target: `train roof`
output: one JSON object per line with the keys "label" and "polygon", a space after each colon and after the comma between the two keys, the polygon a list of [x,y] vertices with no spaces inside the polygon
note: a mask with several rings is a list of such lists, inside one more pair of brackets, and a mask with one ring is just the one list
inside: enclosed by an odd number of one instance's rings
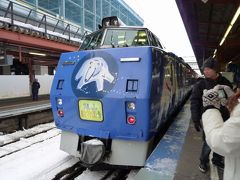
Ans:
{"label": "train roof", "polygon": [[123,29],[141,29],[150,30],[148,28],[141,26],[108,26],[103,28],[107,29],[110,28]]}
{"label": "train roof", "polygon": [[148,28],[141,26],[106,26],[108,27],[104,27],[97,30],[86,35],[90,35],[96,33],[100,31],[104,31],[110,29],[127,29],[125,30],[129,29],[128,30],[134,29],[139,30],[146,30],[151,32],[152,34],[151,30],[148,29]]}
{"label": "train roof", "polygon": [[[99,30],[96,31],[86,35],[82,44],[80,47],[80,50],[87,50],[103,48],[111,48],[121,47],[142,46],[152,46],[157,47],[163,49],[163,47],[159,40],[157,36],[152,33],[148,28],[140,26],[115,26],[109,25],[107,26],[101,26]],[[123,30],[123,32],[117,31],[118,30]],[[133,31],[135,32],[130,32]]]}

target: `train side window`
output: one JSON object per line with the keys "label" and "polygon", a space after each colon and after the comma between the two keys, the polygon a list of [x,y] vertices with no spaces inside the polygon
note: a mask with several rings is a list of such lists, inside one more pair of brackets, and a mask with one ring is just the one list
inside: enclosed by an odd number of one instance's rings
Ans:
{"label": "train side window", "polygon": [[84,50],[95,49],[95,48],[100,46],[102,40],[103,32],[101,29],[100,31],[98,31],[92,34],[86,36],[81,46],[80,45],[80,50]]}
{"label": "train side window", "polygon": [[172,84],[173,84],[174,74],[173,70],[174,68],[173,62],[171,62],[170,67],[170,79]]}
{"label": "train side window", "polygon": [[149,37],[150,45],[153,46],[154,42],[153,44],[153,40],[151,32],[149,30]]}
{"label": "train side window", "polygon": [[155,36],[155,39],[158,46],[159,47],[163,49],[163,48],[158,38]]}
{"label": "train side window", "polygon": [[158,47],[158,43],[156,37],[153,35],[154,46]]}
{"label": "train side window", "polygon": [[179,86],[182,87],[183,87],[183,69],[182,64],[179,64],[179,77],[180,75],[179,82]]}
{"label": "train side window", "polygon": [[84,50],[85,48],[86,50],[89,45],[91,41],[92,37],[88,35],[87,35],[84,40],[81,46],[80,45],[80,49]]}
{"label": "train side window", "polygon": [[[178,81],[179,82],[179,63],[176,61],[175,64],[175,75],[177,79],[177,83]],[[179,87],[179,83],[178,84]]]}
{"label": "train side window", "polygon": [[160,44],[157,37],[153,34],[152,33],[153,39],[153,41],[156,47],[159,47],[159,43]]}
{"label": "train side window", "polygon": [[183,74],[182,72],[183,76],[183,86],[186,86],[186,68],[184,64],[183,66]]}
{"label": "train side window", "polygon": [[152,46],[158,47],[158,45],[154,35],[149,31],[149,38]]}

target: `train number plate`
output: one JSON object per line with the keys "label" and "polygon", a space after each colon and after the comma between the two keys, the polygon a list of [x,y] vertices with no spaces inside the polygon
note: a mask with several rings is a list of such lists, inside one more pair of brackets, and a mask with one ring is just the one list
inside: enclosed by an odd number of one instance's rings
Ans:
{"label": "train number plate", "polygon": [[103,121],[103,117],[102,104],[100,101],[92,100],[79,100],[79,108],[80,118],[84,120],[94,121],[98,121],[99,122]]}

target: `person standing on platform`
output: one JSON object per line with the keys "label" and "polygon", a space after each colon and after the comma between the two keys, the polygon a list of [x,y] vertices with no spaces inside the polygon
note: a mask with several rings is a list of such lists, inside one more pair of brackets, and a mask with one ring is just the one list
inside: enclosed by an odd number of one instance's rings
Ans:
{"label": "person standing on platform", "polygon": [[221,115],[220,110],[221,103],[224,102],[219,94],[219,89],[222,88],[226,92],[231,92],[231,89],[227,86],[215,86],[214,89],[208,90],[204,90],[203,99],[203,106],[204,111],[202,115],[202,119],[204,131],[206,136],[206,140],[211,149],[221,155],[224,156],[225,160],[224,176],[224,180],[240,180],[240,132],[239,134],[240,128],[240,89],[232,96],[231,95],[226,104],[230,113],[230,117],[225,123]]}
{"label": "person standing on platform", "polygon": [[[204,61],[202,68],[205,78],[202,79],[197,82],[196,83],[193,88],[191,98],[191,117],[193,121],[195,129],[199,132],[202,130],[201,118],[203,110],[202,100],[203,90],[206,89],[208,90],[219,84],[222,85],[226,85],[232,88],[232,84],[224,77],[219,73],[218,72],[218,65],[216,60],[212,58],[209,58]],[[203,131],[203,144],[201,152],[200,159],[199,170],[204,173],[208,170],[209,159],[209,155],[211,151],[205,140],[205,135]],[[213,153],[212,163],[217,166],[221,168],[224,168],[223,157],[215,153]],[[229,113],[227,109],[227,108],[222,106],[221,109],[221,113],[225,121],[229,118]]]}
{"label": "person standing on platform", "polygon": [[34,82],[32,84],[32,99],[33,101],[37,101],[38,99],[38,95],[40,87],[40,82],[39,84],[38,79],[34,79]]}

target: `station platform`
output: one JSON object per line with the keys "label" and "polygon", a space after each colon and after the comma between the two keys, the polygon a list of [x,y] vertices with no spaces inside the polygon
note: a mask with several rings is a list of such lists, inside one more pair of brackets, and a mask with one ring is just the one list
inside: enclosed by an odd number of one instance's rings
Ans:
{"label": "station platform", "polygon": [[197,132],[194,127],[190,119],[190,102],[188,101],[181,110],[176,117],[174,121],[147,160],[145,166],[138,173],[134,178],[134,180],[173,180],[208,180],[212,179],[217,180],[221,180],[223,175],[223,171],[218,170],[216,166],[210,164],[210,170],[205,173],[200,172],[198,167],[199,163],[199,157],[201,152],[202,144],[202,132]]}
{"label": "station platform", "polygon": [[29,97],[25,97],[13,99],[5,100],[0,101],[0,119],[2,119],[29,113],[46,110],[51,108],[50,101],[48,96],[41,96],[38,101],[31,101],[33,100]]}
{"label": "station platform", "polygon": [[45,96],[39,96],[39,100],[37,101],[32,101],[32,97],[25,97],[9,99],[0,100],[0,132],[4,133],[8,133],[13,132],[17,130],[20,130],[29,128],[41,123],[45,123],[53,121],[53,117],[52,116],[50,100],[48,95],[43,95]]}
{"label": "station platform", "polygon": [[0,102],[0,109],[4,109],[9,106],[9,107],[14,106],[20,106],[21,108],[21,105],[26,104],[24,105],[31,104],[42,104],[44,102],[50,102],[50,100],[48,99],[50,99],[49,95],[40,95],[38,101],[34,101],[33,102],[32,97],[29,96],[25,97],[14,98],[6,99],[1,99]]}

